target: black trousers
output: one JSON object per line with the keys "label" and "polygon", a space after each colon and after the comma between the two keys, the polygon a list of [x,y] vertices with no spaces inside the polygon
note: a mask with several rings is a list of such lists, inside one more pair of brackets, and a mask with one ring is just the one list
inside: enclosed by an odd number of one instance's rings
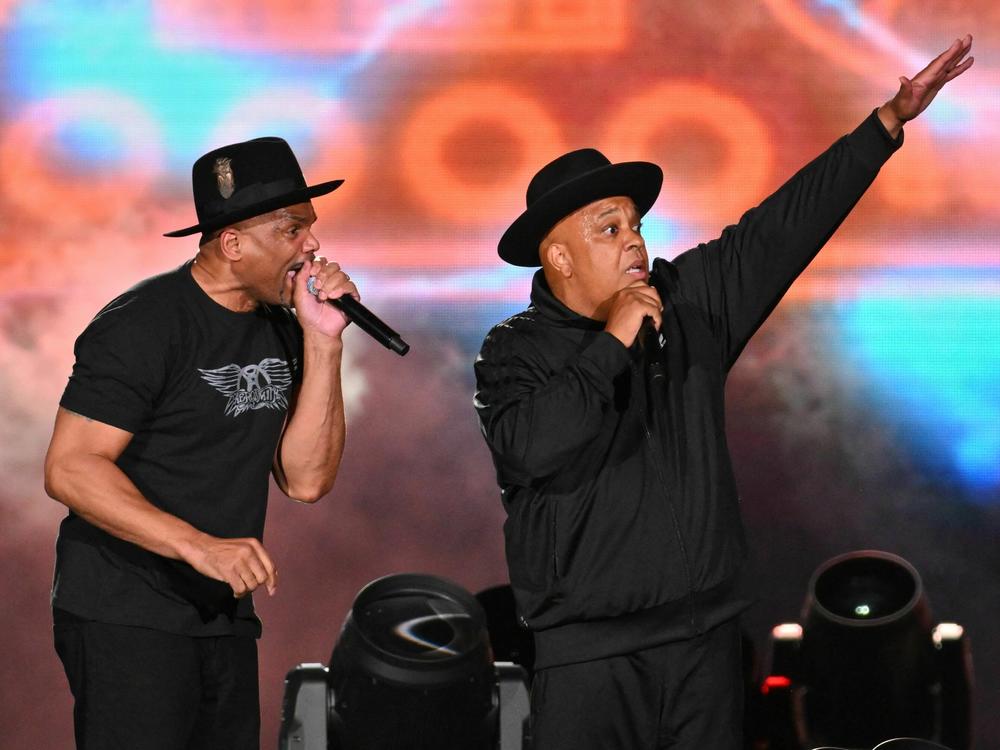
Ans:
{"label": "black trousers", "polygon": [[694,639],[669,643],[630,654],[540,670],[534,676],[531,699],[534,750],[724,750],[742,749],[743,689],[740,631],[734,619]]}
{"label": "black trousers", "polygon": [[192,638],[146,629],[84,621],[59,612],[55,626],[55,646],[65,670],[74,699],[74,725],[77,750],[259,750],[259,696],[256,641],[249,637]]}

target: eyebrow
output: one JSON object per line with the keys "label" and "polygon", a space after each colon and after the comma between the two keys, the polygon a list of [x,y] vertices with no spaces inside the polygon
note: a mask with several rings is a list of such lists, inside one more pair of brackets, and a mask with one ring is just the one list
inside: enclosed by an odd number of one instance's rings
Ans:
{"label": "eyebrow", "polygon": [[317,218],[315,214],[311,215],[301,214],[296,214],[286,210],[282,210],[280,213],[280,220],[290,220],[302,223],[309,222],[315,222]]}
{"label": "eyebrow", "polygon": [[[596,218],[597,221],[601,221],[606,217],[619,212],[624,213],[626,220],[631,220],[630,217],[631,211],[624,207],[620,206],[610,206],[598,214]],[[641,219],[637,212],[634,215],[637,221]]]}

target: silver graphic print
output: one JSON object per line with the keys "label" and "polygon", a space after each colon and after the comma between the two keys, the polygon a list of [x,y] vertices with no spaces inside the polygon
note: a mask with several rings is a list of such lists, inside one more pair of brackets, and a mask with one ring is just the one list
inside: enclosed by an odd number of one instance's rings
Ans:
{"label": "silver graphic print", "polygon": [[215,160],[213,170],[217,180],[218,189],[223,198],[228,199],[233,195],[235,188],[233,171],[230,158],[220,157]]}
{"label": "silver graphic print", "polygon": [[247,411],[265,408],[280,410],[288,409],[287,392],[292,383],[292,374],[287,361],[276,358],[266,358],[258,364],[253,364],[242,367],[232,364],[215,369],[199,369],[202,378],[229,399],[224,412],[228,416],[237,417]]}

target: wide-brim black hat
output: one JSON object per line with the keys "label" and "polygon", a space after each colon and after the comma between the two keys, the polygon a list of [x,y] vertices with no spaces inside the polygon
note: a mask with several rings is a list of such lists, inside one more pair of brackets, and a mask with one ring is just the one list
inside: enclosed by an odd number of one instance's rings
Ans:
{"label": "wide-brim black hat", "polygon": [[198,221],[196,225],[166,233],[167,237],[179,237],[201,232],[209,232],[274,210],[306,201],[333,191],[342,184],[343,180],[335,180],[308,186],[294,154],[286,141],[277,137],[264,137],[220,147],[202,156],[194,164],[192,170],[192,188]]}
{"label": "wide-brim black hat", "polygon": [[647,213],[654,203],[662,186],[663,172],[657,165],[647,162],[625,162],[614,164],[596,149],[581,149],[564,154],[542,168],[529,183],[526,196],[527,208],[509,227],[499,241],[498,253],[503,260],[513,265],[529,267],[540,266],[539,246],[549,231],[561,220],[578,209],[594,201],[607,197],[624,196],[632,198],[640,215]]}

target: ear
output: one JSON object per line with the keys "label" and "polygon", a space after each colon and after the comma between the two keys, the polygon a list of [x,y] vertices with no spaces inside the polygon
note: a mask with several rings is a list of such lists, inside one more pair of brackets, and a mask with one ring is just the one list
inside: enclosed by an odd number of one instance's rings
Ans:
{"label": "ear", "polygon": [[567,246],[557,241],[549,240],[547,244],[543,244],[540,253],[543,266],[548,266],[555,273],[564,278],[570,278],[573,274],[573,267],[572,258],[568,250]]}
{"label": "ear", "polygon": [[240,243],[241,238],[239,230],[232,227],[228,227],[221,232],[219,239],[220,251],[226,259],[232,262],[239,261],[242,257],[242,249]]}

